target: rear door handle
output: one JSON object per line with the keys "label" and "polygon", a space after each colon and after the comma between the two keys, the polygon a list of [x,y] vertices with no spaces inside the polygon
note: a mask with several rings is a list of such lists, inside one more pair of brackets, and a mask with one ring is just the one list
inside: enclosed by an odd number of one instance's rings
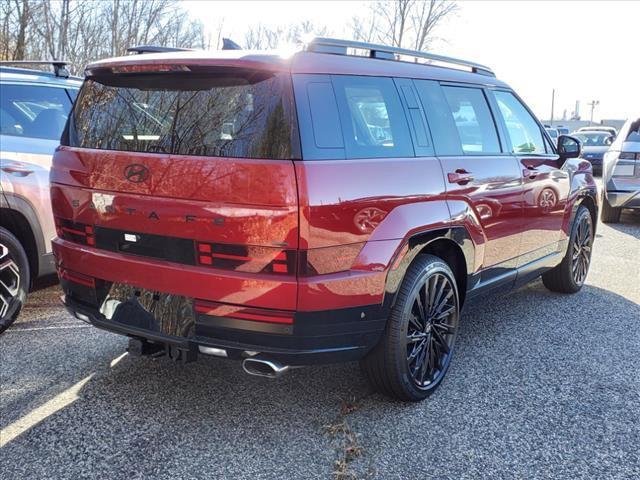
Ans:
{"label": "rear door handle", "polygon": [[474,176],[469,172],[463,169],[458,169],[452,173],[448,173],[447,176],[449,183],[454,183],[462,185],[465,185],[470,182],[474,180]]}

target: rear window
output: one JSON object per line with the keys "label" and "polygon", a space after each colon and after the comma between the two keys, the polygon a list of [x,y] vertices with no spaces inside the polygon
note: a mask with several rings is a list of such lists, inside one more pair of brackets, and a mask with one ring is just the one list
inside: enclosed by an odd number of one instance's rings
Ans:
{"label": "rear window", "polygon": [[72,105],[72,100],[68,92],[63,88],[28,85],[19,85],[3,84],[1,88],[0,103],[0,134],[54,140],[59,140]]}
{"label": "rear window", "polygon": [[67,138],[68,145],[78,147],[111,150],[225,157],[277,159],[299,158],[299,149],[295,145],[296,134],[290,75],[232,69],[212,73],[147,74],[139,75],[101,75],[85,81],[70,119]]}

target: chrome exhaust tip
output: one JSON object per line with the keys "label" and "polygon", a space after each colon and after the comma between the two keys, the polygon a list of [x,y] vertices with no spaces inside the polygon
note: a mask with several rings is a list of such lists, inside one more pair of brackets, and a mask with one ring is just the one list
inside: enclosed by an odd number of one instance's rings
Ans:
{"label": "chrome exhaust tip", "polygon": [[289,365],[284,365],[276,361],[259,355],[256,355],[245,359],[242,363],[242,367],[247,374],[270,378],[277,378],[281,376],[289,370]]}

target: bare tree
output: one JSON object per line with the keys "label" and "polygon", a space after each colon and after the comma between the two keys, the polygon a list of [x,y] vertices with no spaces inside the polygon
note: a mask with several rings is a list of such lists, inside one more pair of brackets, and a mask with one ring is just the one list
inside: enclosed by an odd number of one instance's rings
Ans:
{"label": "bare tree", "polygon": [[200,21],[191,19],[178,0],[104,0],[100,1],[84,0],[0,0],[0,58],[12,60],[30,59],[63,59],[70,62],[70,70],[75,73],[81,72],[83,67],[91,61],[105,57],[124,54],[129,46],[144,44],[155,44],[168,46],[204,48],[211,40],[205,38],[204,26]]}
{"label": "bare tree", "polygon": [[458,5],[452,0],[378,0],[370,5],[368,10],[364,15],[353,17],[350,26],[354,39],[367,42],[372,42],[419,50],[427,49],[434,38],[434,32],[444,19],[455,13]]}
{"label": "bare tree", "polygon": [[326,26],[315,25],[311,20],[304,20],[299,23],[285,26],[267,26],[261,23],[249,26],[245,33],[244,44],[245,48],[255,50],[274,49],[289,44],[297,44],[303,42],[307,36],[322,36],[327,35],[328,29]]}
{"label": "bare tree", "polygon": [[452,1],[435,0],[420,2],[411,17],[411,24],[415,33],[414,50],[423,50],[427,49],[434,38],[433,32],[442,21],[456,12],[457,8],[457,4]]}

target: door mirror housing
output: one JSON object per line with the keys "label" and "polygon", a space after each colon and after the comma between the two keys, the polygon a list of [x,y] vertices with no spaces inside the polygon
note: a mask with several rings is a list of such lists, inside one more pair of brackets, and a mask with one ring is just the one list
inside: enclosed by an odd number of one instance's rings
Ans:
{"label": "door mirror housing", "polygon": [[581,145],[580,141],[576,138],[568,135],[560,135],[557,142],[558,150],[560,157],[563,161],[570,158],[578,158],[581,153]]}

